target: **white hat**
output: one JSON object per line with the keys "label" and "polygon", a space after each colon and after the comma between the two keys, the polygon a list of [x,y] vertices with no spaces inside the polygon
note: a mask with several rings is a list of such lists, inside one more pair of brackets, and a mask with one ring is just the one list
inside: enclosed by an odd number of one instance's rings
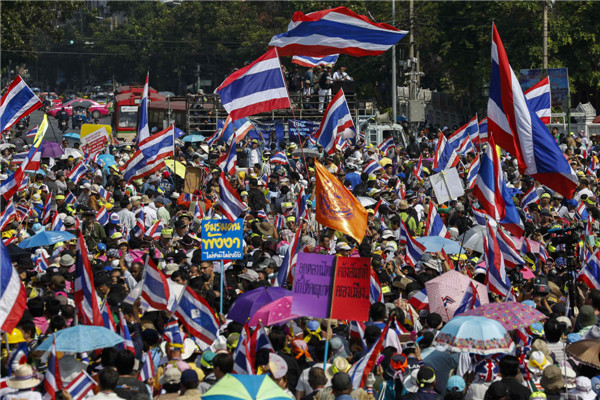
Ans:
{"label": "white hat", "polygon": [[181,373],[177,367],[171,365],[167,365],[167,367],[162,375],[159,380],[159,383],[162,387],[165,383],[170,384],[176,384],[180,383],[181,375]]}
{"label": "white hat", "polygon": [[417,380],[418,369],[414,369],[409,376],[406,377],[403,382],[403,385],[406,390],[411,393],[415,393],[418,391],[419,387]]}
{"label": "white hat", "polygon": [[596,399],[596,395],[592,388],[592,384],[590,379],[584,376],[580,376],[575,379],[575,393],[577,399],[587,400],[591,400]]}
{"label": "white hat", "polygon": [[20,364],[15,370],[12,377],[7,381],[8,387],[15,389],[23,389],[32,388],[40,384],[42,380],[37,379],[32,368],[29,364]]}
{"label": "white hat", "polygon": [[258,281],[259,277],[257,272],[253,270],[249,269],[247,269],[245,273],[239,275],[239,278],[247,280],[251,282],[255,282]]}

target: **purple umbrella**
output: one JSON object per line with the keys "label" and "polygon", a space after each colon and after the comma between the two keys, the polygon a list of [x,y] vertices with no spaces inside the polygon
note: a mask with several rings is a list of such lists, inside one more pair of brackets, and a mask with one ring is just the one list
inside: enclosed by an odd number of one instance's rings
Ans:
{"label": "purple umbrella", "polygon": [[44,141],[42,144],[41,151],[41,156],[44,157],[49,157],[56,158],[61,156],[64,154],[64,150],[60,144],[55,142],[48,141]]}
{"label": "purple umbrella", "polygon": [[257,311],[263,306],[274,301],[286,296],[291,296],[293,292],[279,287],[260,287],[245,293],[239,296],[232,305],[228,314],[227,318],[243,324],[247,322],[254,314]]}

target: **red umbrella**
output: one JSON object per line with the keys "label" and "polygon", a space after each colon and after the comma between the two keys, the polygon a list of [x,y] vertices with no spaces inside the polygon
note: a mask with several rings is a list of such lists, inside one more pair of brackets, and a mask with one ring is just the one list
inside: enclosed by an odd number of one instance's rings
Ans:
{"label": "red umbrella", "polygon": [[262,325],[267,326],[280,324],[302,317],[299,315],[293,314],[291,310],[292,304],[292,296],[286,296],[265,305],[255,312],[249,322],[249,326],[253,326],[258,325],[259,321]]}

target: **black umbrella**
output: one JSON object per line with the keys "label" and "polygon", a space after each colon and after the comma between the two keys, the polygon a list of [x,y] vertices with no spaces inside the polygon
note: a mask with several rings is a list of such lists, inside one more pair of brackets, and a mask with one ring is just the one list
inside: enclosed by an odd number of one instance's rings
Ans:
{"label": "black umbrella", "polygon": [[93,104],[91,101],[87,100],[80,100],[82,101],[77,101],[72,103],[72,108],[86,108],[86,109],[92,106]]}

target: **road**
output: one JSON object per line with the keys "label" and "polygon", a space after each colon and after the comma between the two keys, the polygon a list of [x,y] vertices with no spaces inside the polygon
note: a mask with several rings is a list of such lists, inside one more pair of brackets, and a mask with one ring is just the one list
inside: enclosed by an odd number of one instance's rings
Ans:
{"label": "road", "polygon": [[[62,132],[58,128],[58,124],[57,119],[49,115],[48,118],[49,126],[45,136],[45,140],[53,141],[61,144],[62,138]],[[39,110],[35,110],[30,116],[30,122],[29,129],[41,123],[44,113]],[[99,118],[99,123],[102,124],[111,125],[110,116],[106,116]],[[71,124],[69,120],[69,129],[65,132],[71,132],[80,133],[80,129],[71,129]],[[24,138],[30,145],[33,139],[28,139]]]}

